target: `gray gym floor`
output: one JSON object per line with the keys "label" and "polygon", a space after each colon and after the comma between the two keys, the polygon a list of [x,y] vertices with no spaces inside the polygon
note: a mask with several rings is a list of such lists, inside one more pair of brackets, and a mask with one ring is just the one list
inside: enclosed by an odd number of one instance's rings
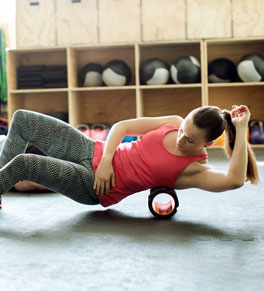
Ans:
{"label": "gray gym floor", "polygon": [[[222,193],[212,193],[191,189],[177,192],[180,203],[179,211],[171,220],[163,221],[154,219],[148,210],[147,201],[148,191],[138,193],[107,209],[100,206],[91,207],[78,204],[59,194],[21,194],[9,193],[4,196],[3,208],[0,212],[1,278],[1,290],[9,291],[32,290],[63,290],[67,291],[98,290],[152,290],[178,290],[233,290],[264,290],[264,196],[263,183],[255,187],[247,184],[242,188]],[[209,154],[211,163],[223,169],[228,165],[220,150],[211,150]],[[263,163],[264,159],[264,151],[260,149],[257,153],[258,160]],[[264,179],[264,165],[260,165],[260,176]]]}

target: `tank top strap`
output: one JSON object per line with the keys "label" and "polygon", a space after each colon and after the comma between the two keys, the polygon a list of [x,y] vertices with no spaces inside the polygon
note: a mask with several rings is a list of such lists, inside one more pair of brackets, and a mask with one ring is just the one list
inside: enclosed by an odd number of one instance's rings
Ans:
{"label": "tank top strap", "polygon": [[162,134],[163,135],[164,135],[168,132],[172,130],[178,130],[179,128],[179,126],[165,125],[161,125],[163,126],[158,127],[157,131],[158,129]]}
{"label": "tank top strap", "polygon": [[206,159],[208,158],[208,154],[203,154],[201,155],[187,156],[190,161],[193,162],[201,160]]}

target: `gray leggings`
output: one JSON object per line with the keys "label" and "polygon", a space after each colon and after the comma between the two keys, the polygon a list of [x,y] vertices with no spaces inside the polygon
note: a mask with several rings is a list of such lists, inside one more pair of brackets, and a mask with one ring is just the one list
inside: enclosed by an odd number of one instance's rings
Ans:
{"label": "gray leggings", "polygon": [[[99,203],[98,197],[93,189],[94,175],[92,164],[94,149],[94,141],[86,136],[70,125],[64,122],[49,116],[35,112],[24,110],[19,110],[14,113],[7,137],[4,142],[0,154],[0,195],[4,194],[19,181],[28,180],[39,184],[49,189],[62,194],[80,203],[94,205]],[[30,142],[48,156],[43,156],[32,154],[25,154],[26,148]]]}

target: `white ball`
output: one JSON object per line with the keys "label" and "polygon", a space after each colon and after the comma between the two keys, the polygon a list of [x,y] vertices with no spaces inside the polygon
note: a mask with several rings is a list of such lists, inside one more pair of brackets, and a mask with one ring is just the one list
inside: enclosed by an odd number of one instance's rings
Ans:
{"label": "white ball", "polygon": [[111,68],[108,68],[104,70],[102,76],[104,83],[108,86],[124,86],[126,83],[126,77],[118,74],[114,72]]}
{"label": "white ball", "polygon": [[102,81],[102,74],[98,72],[91,72],[93,71],[86,73],[84,80],[84,82],[83,86],[88,87],[92,87],[101,86],[103,82]]}
{"label": "white ball", "polygon": [[257,71],[254,65],[253,61],[249,60],[245,60],[241,62],[240,62],[237,69],[238,69],[238,74],[242,81],[247,82],[260,82],[262,78],[260,74]]}
{"label": "white ball", "polygon": [[146,82],[148,86],[149,85],[157,85],[166,84],[168,82],[169,78],[169,71],[167,69],[163,68],[160,68],[156,69],[151,79],[150,79]]}

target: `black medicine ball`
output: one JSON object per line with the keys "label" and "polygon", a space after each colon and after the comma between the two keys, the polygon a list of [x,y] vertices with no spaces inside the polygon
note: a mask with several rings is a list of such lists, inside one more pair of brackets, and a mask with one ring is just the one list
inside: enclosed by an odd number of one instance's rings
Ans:
{"label": "black medicine ball", "polygon": [[97,63],[89,63],[83,67],[80,71],[79,77],[80,81],[80,85],[86,87],[91,87],[102,86],[103,82],[102,81],[102,76],[103,66]]}
{"label": "black medicine ball", "polygon": [[130,83],[131,79],[131,70],[127,64],[124,61],[120,60],[113,60],[109,62],[104,66],[102,77],[104,83],[108,86],[122,86],[127,85]]}
{"label": "black medicine ball", "polygon": [[200,64],[199,62],[195,57],[191,56],[184,56],[186,57],[181,57],[176,60],[176,61],[172,63],[170,68],[171,76],[172,80],[177,84],[186,83],[199,83],[200,81],[200,71],[201,73]]}
{"label": "black medicine ball", "polygon": [[264,81],[264,57],[258,54],[248,54],[243,57],[239,63],[237,67],[238,74],[241,80],[245,82],[259,82]]}
{"label": "black medicine ball", "polygon": [[148,60],[141,64],[140,71],[141,82],[142,84],[153,85],[160,85],[165,84],[168,82],[169,78],[169,65],[164,61],[158,58],[153,58]]}
{"label": "black medicine ball", "polygon": [[219,58],[214,60],[209,64],[208,69],[208,78],[209,82],[216,83],[232,82],[235,81],[237,74],[236,65],[230,60],[226,58]]}

